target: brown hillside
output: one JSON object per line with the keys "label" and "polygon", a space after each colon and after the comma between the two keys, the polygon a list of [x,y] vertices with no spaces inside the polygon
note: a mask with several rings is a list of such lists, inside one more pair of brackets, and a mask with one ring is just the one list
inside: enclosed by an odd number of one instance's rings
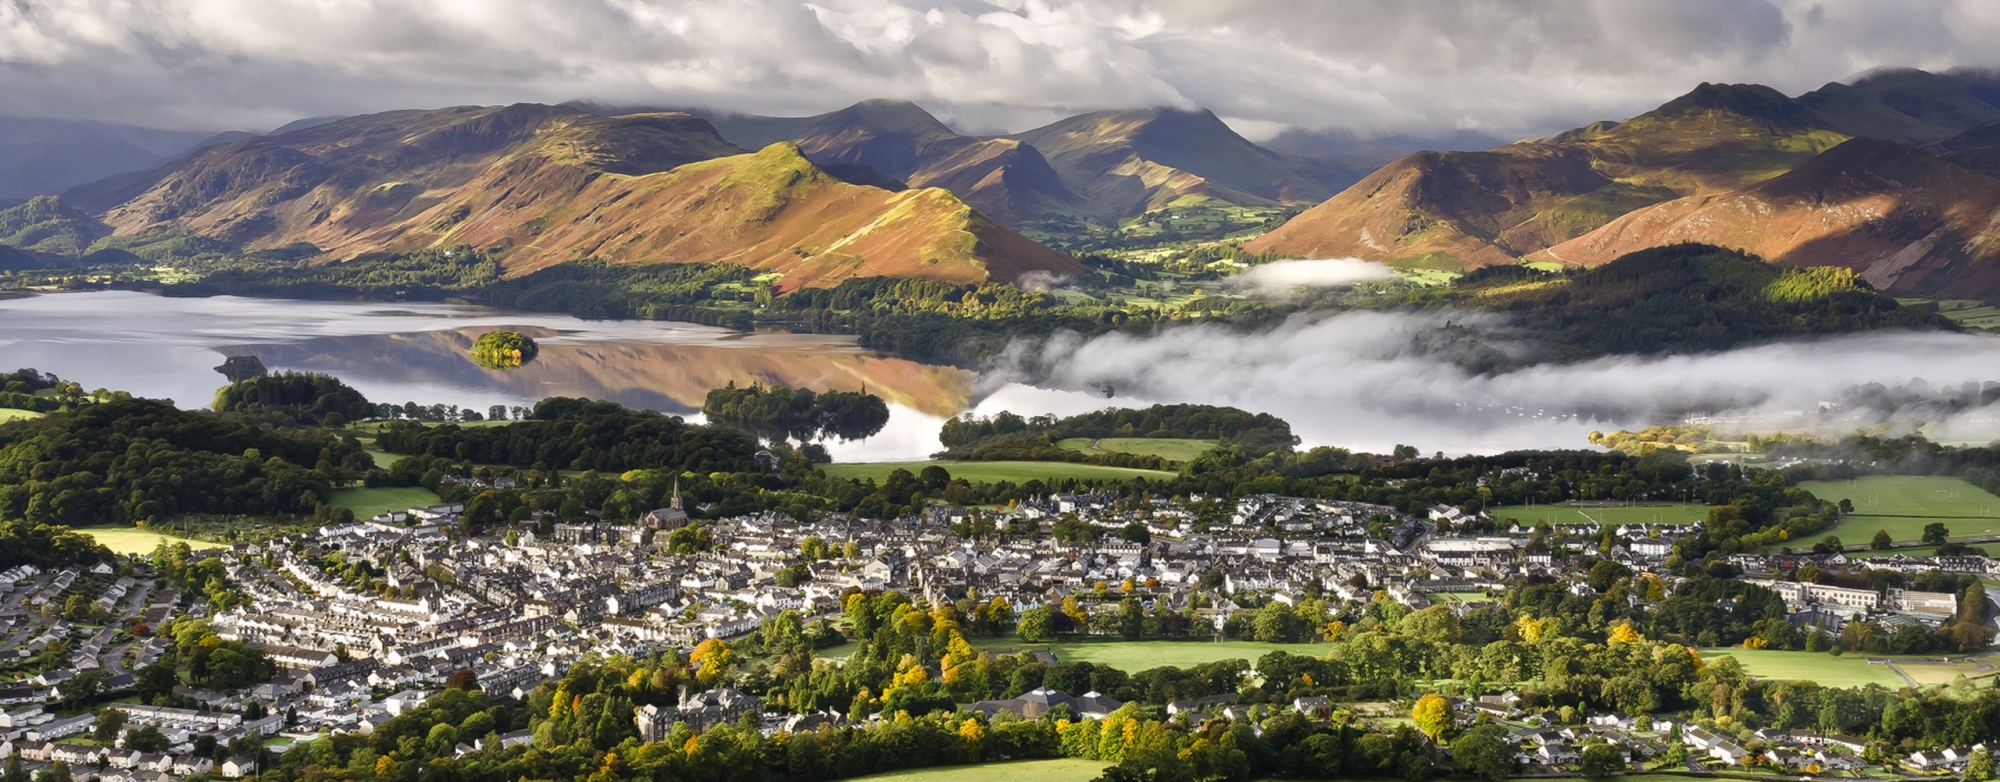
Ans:
{"label": "brown hillside", "polygon": [[105,220],[121,234],[163,226],[265,247],[310,242],[332,259],[461,243],[493,249],[516,274],[592,255],[617,262],[728,262],[786,273],[785,287],[826,284],[854,276],[907,276],[963,282],[1012,280],[1029,271],[1076,273],[1076,262],[1009,232],[942,189],[892,191],[843,183],[807,161],[789,144],[748,155],[728,144],[705,121],[678,113],[601,117],[574,108],[519,105],[371,115],[219,147],[162,174],[105,212]]}
{"label": "brown hillside", "polygon": [[1343,256],[1440,268],[1470,268],[1514,262],[1519,257],[1585,234],[1634,209],[1689,194],[1731,189],[1779,175],[1846,138],[1806,106],[1760,85],[1705,85],[1631,121],[1596,123],[1549,139],[1532,140],[1477,153],[1419,153],[1403,157],[1249,245],[1248,249],[1311,257]]}
{"label": "brown hillside", "polygon": [[1687,242],[1699,242],[1735,248],[1776,261],[1802,266],[1835,265],[1855,269],[1877,288],[1895,293],[1976,297],[2000,291],[2000,181],[1953,165],[1931,155],[1886,141],[1856,138],[1777,178],[1733,191],[1692,196],[1634,211],[1587,235],[1550,248],[1534,258],[1581,265],[1597,265],[1641,249]]}
{"label": "brown hillside", "polygon": [[1358,173],[1331,161],[1273,153],[1246,140],[1210,112],[1156,108],[1082,114],[1013,136],[1040,151],[1069,187],[1109,215],[1130,216],[1157,209],[1182,196],[1199,195],[1243,205],[1317,203],[1357,178]]}
{"label": "brown hillside", "polygon": [[821,165],[844,163],[863,165],[913,186],[946,188],[994,219],[1012,225],[1055,216],[1090,212],[1089,205],[1069,189],[1037,150],[1012,139],[984,139],[958,135],[915,104],[901,101],[868,101],[816,118],[793,139],[810,159]]}

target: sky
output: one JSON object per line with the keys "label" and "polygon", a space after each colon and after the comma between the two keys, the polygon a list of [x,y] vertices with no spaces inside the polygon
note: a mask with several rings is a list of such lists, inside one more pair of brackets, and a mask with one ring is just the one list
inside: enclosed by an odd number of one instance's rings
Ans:
{"label": "sky", "polygon": [[1475,131],[1511,139],[1639,113],[1706,81],[1763,82],[1795,94],[1881,66],[2000,67],[2000,2],[1983,0],[922,0],[0,0],[0,114],[105,121],[188,130],[266,129],[303,117],[449,105],[584,100],[621,105],[688,106],[777,115],[811,115],[867,98],[912,99],[968,133],[1022,130],[1080,111],[1160,105],[1209,108],[1254,140],[1288,129],[1337,129],[1365,137]]}

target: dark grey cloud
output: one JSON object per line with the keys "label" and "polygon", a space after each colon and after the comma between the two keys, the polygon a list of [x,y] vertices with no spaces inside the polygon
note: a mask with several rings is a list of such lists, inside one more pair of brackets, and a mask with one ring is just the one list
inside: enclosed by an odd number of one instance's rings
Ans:
{"label": "dark grey cloud", "polygon": [[1289,127],[1350,129],[1364,135],[1472,130],[1513,136],[1637,113],[1704,81],[1758,81],[1795,93],[1881,65],[2000,66],[2000,4],[1982,0],[1229,0],[332,0],[0,0],[0,113],[103,120],[179,128],[271,127],[297,117],[418,106],[581,99],[624,104],[693,105],[763,113],[813,113],[874,96],[912,99],[972,130],[1017,129],[1081,110],[1150,105],[1207,106],[1255,137]]}

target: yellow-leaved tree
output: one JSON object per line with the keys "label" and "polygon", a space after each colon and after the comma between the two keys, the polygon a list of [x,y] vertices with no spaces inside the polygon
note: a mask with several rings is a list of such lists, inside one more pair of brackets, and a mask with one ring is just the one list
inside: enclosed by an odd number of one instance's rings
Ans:
{"label": "yellow-leaved tree", "polygon": [[1442,696],[1436,693],[1428,693],[1418,699],[1412,710],[1412,718],[1417,728],[1435,741],[1441,740],[1444,733],[1453,726],[1449,702]]}

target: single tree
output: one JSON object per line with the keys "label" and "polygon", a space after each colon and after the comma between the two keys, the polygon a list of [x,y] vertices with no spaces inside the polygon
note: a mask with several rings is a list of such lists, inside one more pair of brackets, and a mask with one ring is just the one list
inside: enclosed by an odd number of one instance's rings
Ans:
{"label": "single tree", "polygon": [[1412,719],[1418,729],[1435,741],[1440,740],[1454,725],[1449,703],[1444,697],[1436,693],[1427,693],[1418,699],[1412,709]]}
{"label": "single tree", "polygon": [[1878,529],[1871,540],[1870,547],[1874,550],[1887,550],[1893,546],[1893,541],[1886,529]]}
{"label": "single tree", "polygon": [[1947,542],[1950,534],[1948,527],[1943,522],[1933,522],[1924,527],[1921,539],[1926,545],[1941,546]]}

